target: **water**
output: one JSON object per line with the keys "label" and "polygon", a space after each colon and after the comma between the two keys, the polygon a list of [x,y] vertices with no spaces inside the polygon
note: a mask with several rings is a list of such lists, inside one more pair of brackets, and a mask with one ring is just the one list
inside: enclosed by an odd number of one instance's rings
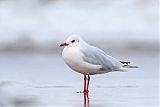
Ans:
{"label": "water", "polygon": [[[2,89],[1,88],[0,93],[7,94],[5,95],[0,94],[0,105],[1,103],[1,97],[8,96],[8,104],[10,99],[14,99],[18,97],[18,98],[31,99],[33,103],[35,99],[35,101],[37,106],[65,107],[84,107],[84,98],[83,94],[77,93],[75,92],[82,91],[83,87],[83,76],[79,74],[72,71],[63,61],[60,55],[46,54],[0,54],[0,81]],[[101,75],[91,76],[91,84],[89,96],[89,105],[86,107],[148,107],[158,107],[158,57],[156,52],[139,52],[135,53],[129,52],[126,54],[121,54],[113,53],[114,56],[121,59],[128,60],[132,61],[141,67],[137,69],[133,69],[128,72],[117,72]]]}

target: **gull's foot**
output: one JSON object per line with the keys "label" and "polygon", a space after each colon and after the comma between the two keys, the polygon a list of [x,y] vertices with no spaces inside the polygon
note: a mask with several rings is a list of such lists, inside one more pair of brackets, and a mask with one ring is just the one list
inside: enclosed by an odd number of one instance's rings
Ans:
{"label": "gull's foot", "polygon": [[88,91],[83,91],[84,94],[88,94],[90,92]]}

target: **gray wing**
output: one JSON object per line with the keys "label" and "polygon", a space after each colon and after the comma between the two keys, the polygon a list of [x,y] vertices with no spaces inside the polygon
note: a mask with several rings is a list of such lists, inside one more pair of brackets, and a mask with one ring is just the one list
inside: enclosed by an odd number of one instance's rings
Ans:
{"label": "gray wing", "polygon": [[101,65],[103,70],[110,71],[120,70],[120,66],[121,67],[123,66],[121,62],[116,59],[108,55],[103,51],[95,47],[91,46],[87,46],[87,47],[81,49],[81,51],[83,55],[83,60],[86,62],[97,65]]}

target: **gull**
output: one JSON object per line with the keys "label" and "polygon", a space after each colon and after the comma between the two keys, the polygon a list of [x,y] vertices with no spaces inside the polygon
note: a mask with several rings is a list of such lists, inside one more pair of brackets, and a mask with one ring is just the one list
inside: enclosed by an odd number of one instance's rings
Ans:
{"label": "gull", "polygon": [[83,40],[79,35],[75,35],[75,34],[68,37],[65,43],[61,44],[60,47],[64,47],[62,54],[64,60],[67,65],[73,70],[84,75],[84,88],[83,93],[87,93],[89,92],[90,76],[90,75],[101,74],[118,71],[127,71],[129,67],[130,68],[138,68],[138,66],[135,66],[131,65],[131,62],[121,61],[113,57],[108,55],[103,51],[100,49],[90,45]]}

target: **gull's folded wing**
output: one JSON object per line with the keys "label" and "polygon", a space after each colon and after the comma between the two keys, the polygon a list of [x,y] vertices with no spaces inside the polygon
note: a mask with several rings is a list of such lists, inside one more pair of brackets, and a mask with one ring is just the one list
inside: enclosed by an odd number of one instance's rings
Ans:
{"label": "gull's folded wing", "polygon": [[121,62],[116,59],[108,55],[103,51],[95,47],[89,45],[83,48],[81,48],[81,51],[83,55],[83,60],[86,62],[97,65],[101,65],[103,67],[101,68],[108,71],[121,70],[119,69],[123,66]]}

